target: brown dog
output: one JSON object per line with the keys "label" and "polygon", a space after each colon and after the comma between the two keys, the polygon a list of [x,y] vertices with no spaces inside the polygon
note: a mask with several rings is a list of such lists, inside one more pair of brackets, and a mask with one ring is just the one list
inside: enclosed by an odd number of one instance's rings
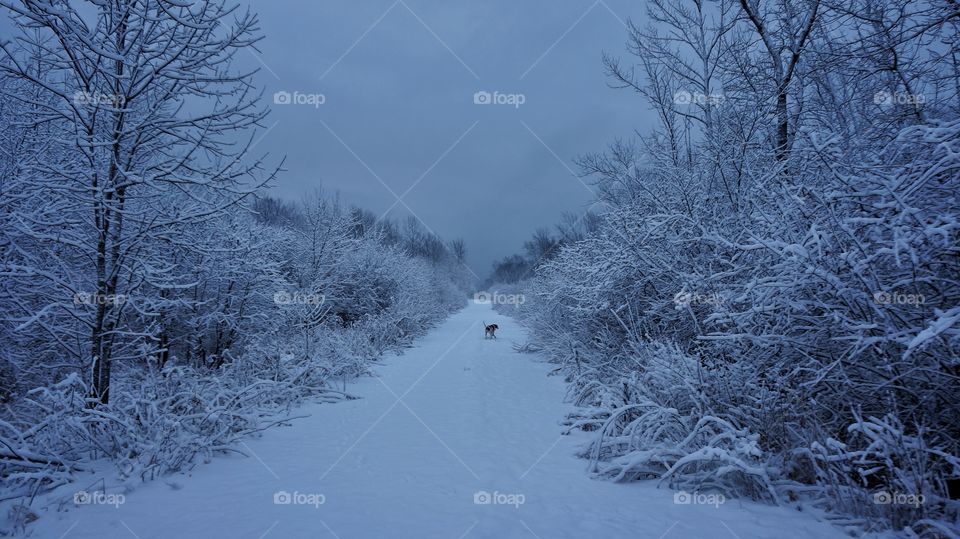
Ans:
{"label": "brown dog", "polygon": [[485,339],[496,339],[495,333],[499,328],[497,324],[486,325],[484,321],[485,331]]}

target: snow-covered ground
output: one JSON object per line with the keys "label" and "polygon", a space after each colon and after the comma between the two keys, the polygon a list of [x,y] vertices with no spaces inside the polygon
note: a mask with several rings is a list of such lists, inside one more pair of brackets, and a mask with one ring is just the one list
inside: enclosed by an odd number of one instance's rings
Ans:
{"label": "snow-covered ground", "polygon": [[[336,404],[306,406],[297,414],[310,416],[271,430],[239,447],[251,455],[218,458],[187,473],[144,484],[124,496],[122,505],[86,504],[58,511],[53,506],[29,528],[34,537],[92,538],[325,538],[588,538],[839,538],[847,536],[809,511],[730,500],[717,506],[706,503],[675,503],[675,493],[652,482],[620,484],[590,479],[585,462],[572,455],[584,438],[562,435],[558,422],[567,411],[562,380],[545,376],[550,366],[513,351],[511,343],[525,341],[522,328],[483,305],[472,304],[444,322],[403,355],[388,357],[375,378],[362,380],[350,390],[363,398]],[[483,340],[482,321],[499,323],[498,340]]]}

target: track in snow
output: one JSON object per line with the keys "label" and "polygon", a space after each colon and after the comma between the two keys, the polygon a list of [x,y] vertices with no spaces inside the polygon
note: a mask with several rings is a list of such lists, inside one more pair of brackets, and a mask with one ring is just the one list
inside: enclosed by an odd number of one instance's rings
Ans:
{"label": "track in snow", "polygon": [[[364,398],[335,404],[305,406],[301,411],[310,415],[241,445],[254,458],[220,457],[192,472],[141,485],[120,506],[86,505],[60,512],[51,511],[29,528],[36,537],[92,538],[337,538],[595,538],[843,538],[845,534],[807,512],[733,500],[719,506],[674,503],[674,493],[651,482],[618,484],[590,479],[586,462],[572,455],[585,436],[561,436],[558,422],[570,408],[563,404],[564,386],[560,379],[546,377],[549,367],[532,356],[514,353],[511,343],[525,341],[524,330],[484,305],[471,304],[445,321],[402,355],[387,357],[376,378],[360,380],[350,391]],[[482,321],[499,323],[498,340],[483,340]],[[475,495],[482,490],[501,503],[475,503]],[[299,503],[273,503],[286,492]]]}

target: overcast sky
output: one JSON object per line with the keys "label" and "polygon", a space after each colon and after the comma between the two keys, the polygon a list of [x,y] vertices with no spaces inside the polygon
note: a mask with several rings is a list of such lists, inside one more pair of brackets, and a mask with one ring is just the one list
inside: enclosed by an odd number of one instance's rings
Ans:
{"label": "overcast sky", "polygon": [[[258,82],[265,87],[272,112],[255,150],[286,159],[285,169],[270,194],[292,201],[322,185],[326,191],[340,193],[341,201],[398,219],[414,213],[426,226],[446,239],[465,238],[472,270],[486,278],[494,260],[517,252],[536,228],[555,224],[563,212],[583,213],[594,199],[589,187],[576,176],[574,157],[601,150],[616,137],[630,137],[634,129],[644,130],[652,117],[642,99],[629,91],[609,89],[601,61],[603,51],[625,56],[626,19],[642,20],[642,5],[624,0],[519,1],[515,0],[246,0],[259,15],[265,39],[259,43],[260,53],[241,53],[242,67],[259,66]],[[316,102],[322,94],[323,104],[272,104],[275,92],[300,93],[303,101]],[[474,104],[476,92],[500,93],[503,104]],[[2,20],[0,34],[10,36],[10,22]]]}
{"label": "overcast sky", "polygon": [[[623,0],[584,0],[524,2],[497,0],[478,2],[426,0],[325,0],[321,1],[253,0],[267,38],[260,43],[259,60],[248,54],[250,62],[263,64],[260,78],[271,100],[277,91],[323,94],[323,104],[271,105],[270,129],[256,149],[287,157],[286,170],[272,192],[283,198],[295,198],[317,186],[340,193],[342,200],[398,219],[414,213],[425,225],[445,238],[463,237],[468,245],[470,266],[485,278],[493,260],[518,251],[524,241],[538,226],[552,226],[564,211],[583,213],[592,201],[591,191],[576,177],[575,156],[599,150],[616,137],[628,137],[650,117],[642,100],[628,91],[608,88],[601,61],[602,52],[624,53],[626,18],[642,18],[636,3]],[[503,104],[474,104],[474,95],[480,91],[501,93]]]}

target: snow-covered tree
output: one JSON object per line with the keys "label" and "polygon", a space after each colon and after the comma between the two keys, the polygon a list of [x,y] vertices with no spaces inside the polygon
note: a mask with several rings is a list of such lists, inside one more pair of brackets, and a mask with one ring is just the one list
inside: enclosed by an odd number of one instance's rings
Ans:
{"label": "snow-covered tree", "polygon": [[[807,497],[831,509],[862,515],[866,527],[905,529],[917,536],[940,537],[944,529],[956,530],[958,510],[948,487],[960,470],[960,407],[949,396],[959,389],[955,370],[960,357],[960,319],[957,315],[960,236],[957,85],[955,9],[937,3],[893,2],[723,2],[666,3],[650,0],[648,29],[630,25],[628,49],[636,59],[604,58],[615,85],[636,90],[657,113],[660,124],[634,141],[617,141],[606,151],[579,159],[606,206],[599,226],[564,246],[523,285],[527,300],[518,311],[540,347],[561,364],[571,384],[571,399],[583,407],[569,418],[570,427],[597,432],[585,454],[597,474],[619,480],[653,477],[688,488],[710,487],[776,502]],[[877,491],[921,495],[928,501],[919,507],[873,504]]]}
{"label": "snow-covered tree", "polygon": [[[32,110],[20,122],[27,126],[54,125],[58,136],[50,138],[49,159],[34,161],[22,174],[21,197],[40,192],[60,205],[49,219],[24,219],[28,236],[43,237],[47,228],[60,228],[57,236],[44,238],[61,246],[67,255],[88,261],[74,282],[79,292],[92,299],[90,308],[71,312],[88,333],[82,344],[75,344],[85,365],[91,369],[93,394],[99,402],[109,402],[111,363],[127,356],[144,336],[126,326],[125,318],[148,309],[140,298],[141,286],[176,287],[186,276],[166,259],[145,257],[147,242],[168,243],[168,251],[182,247],[180,231],[184,225],[210,218],[239,203],[272,176],[262,172],[260,161],[247,159],[249,144],[234,145],[233,139],[257,125],[265,114],[249,74],[230,67],[233,56],[258,40],[256,16],[237,13],[237,8],[215,0],[190,3],[123,0],[97,3],[85,11],[66,2],[52,1],[2,2],[24,31],[16,42],[3,44],[5,75],[30,82],[32,93],[13,95]],[[62,293],[61,302],[50,301],[29,314],[38,319],[71,297],[66,283],[53,283]]]}

